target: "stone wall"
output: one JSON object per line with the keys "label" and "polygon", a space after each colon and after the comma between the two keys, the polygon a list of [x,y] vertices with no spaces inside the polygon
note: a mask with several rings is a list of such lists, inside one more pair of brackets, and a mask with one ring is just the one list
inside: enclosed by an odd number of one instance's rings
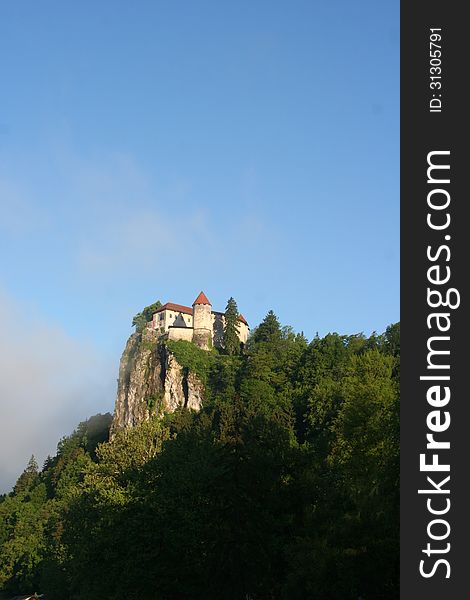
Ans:
{"label": "stone wall", "polygon": [[194,329],[193,337],[192,340],[194,344],[201,348],[205,350],[209,349],[212,343],[212,331],[207,329]]}
{"label": "stone wall", "polygon": [[194,326],[193,343],[194,343],[201,348],[208,349],[212,343],[212,335],[213,331],[212,314],[211,306],[207,304],[195,304],[193,307],[193,328]]}
{"label": "stone wall", "polygon": [[221,348],[223,347],[224,333],[224,317],[223,313],[218,313],[214,312],[212,313],[213,325],[213,343],[215,347]]}
{"label": "stone wall", "polygon": [[212,331],[212,310],[210,305],[197,304],[193,306],[193,325],[194,329],[204,329]]}
{"label": "stone wall", "polygon": [[171,340],[183,340],[191,342],[193,338],[193,328],[185,327],[170,327],[168,330],[168,338]]}

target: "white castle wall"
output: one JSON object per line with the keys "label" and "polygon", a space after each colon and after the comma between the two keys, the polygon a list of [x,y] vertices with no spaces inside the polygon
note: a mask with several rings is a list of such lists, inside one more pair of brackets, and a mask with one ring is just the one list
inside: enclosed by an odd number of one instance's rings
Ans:
{"label": "white castle wall", "polygon": [[[212,343],[216,347],[223,347],[223,332],[225,320],[224,313],[213,311],[211,305],[207,304],[195,304],[193,307],[193,315],[185,313],[172,309],[165,309],[155,313],[149,327],[156,330],[162,334],[167,334],[169,339],[190,341],[203,348],[208,349]],[[246,344],[249,334],[249,327],[241,321],[238,321],[238,335],[241,343]]]}
{"label": "white castle wall", "polygon": [[153,329],[159,330],[163,333],[168,331],[169,327],[174,326],[193,327],[193,316],[188,314],[169,309],[166,309],[153,315],[152,326]]}
{"label": "white castle wall", "polygon": [[188,341],[192,343],[194,330],[191,328],[187,327],[180,328],[182,327],[170,327],[168,330],[168,338],[171,340],[183,340]]}
{"label": "white castle wall", "polygon": [[239,321],[239,338],[241,343],[246,344],[249,334],[249,328],[246,324],[241,321]]}
{"label": "white castle wall", "polygon": [[212,327],[213,323],[211,306],[206,304],[197,304],[193,306],[193,325],[194,329],[204,329],[212,332]]}

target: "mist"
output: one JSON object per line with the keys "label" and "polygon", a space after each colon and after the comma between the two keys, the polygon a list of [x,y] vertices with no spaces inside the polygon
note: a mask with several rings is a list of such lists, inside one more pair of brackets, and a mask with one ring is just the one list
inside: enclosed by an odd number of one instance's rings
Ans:
{"label": "mist", "polygon": [[112,412],[116,385],[117,365],[114,358],[102,354],[90,342],[73,338],[61,327],[34,313],[34,309],[20,304],[0,291],[0,439],[0,493],[9,492],[33,453],[41,467],[46,457],[55,453],[58,441],[65,435],[70,434],[81,421],[96,413]]}

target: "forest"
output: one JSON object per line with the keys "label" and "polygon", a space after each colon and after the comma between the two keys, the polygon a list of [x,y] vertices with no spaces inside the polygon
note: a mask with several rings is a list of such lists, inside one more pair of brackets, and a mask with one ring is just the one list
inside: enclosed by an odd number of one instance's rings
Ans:
{"label": "forest", "polygon": [[20,593],[44,593],[46,600],[150,599],[155,600],[205,599],[230,600],[385,600],[398,598],[399,532],[399,402],[400,346],[399,323],[390,325],[383,334],[328,335],[310,340],[286,326],[270,311],[241,351],[202,350],[186,341],[173,342],[170,349],[184,368],[194,371],[205,385],[205,404],[199,412],[183,409],[151,419],[134,428],[121,430],[109,441],[110,414],[98,414],[79,424],[73,433],[59,441],[56,454],[47,458],[41,469],[33,456],[11,492],[0,497],[0,587],[6,598]]}

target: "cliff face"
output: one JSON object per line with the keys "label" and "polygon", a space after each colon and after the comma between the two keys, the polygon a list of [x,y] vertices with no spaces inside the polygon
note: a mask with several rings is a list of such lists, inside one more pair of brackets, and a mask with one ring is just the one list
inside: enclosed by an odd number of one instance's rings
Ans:
{"label": "cliff face", "polygon": [[119,371],[118,388],[113,421],[111,428],[111,434],[120,429],[134,426],[149,419],[151,415],[174,411],[179,407],[186,407],[198,410],[201,408],[203,396],[203,386],[195,374],[187,371],[177,361],[175,357],[166,346],[157,344],[157,333],[153,330],[146,329],[142,334],[136,334],[131,335],[121,358]]}

